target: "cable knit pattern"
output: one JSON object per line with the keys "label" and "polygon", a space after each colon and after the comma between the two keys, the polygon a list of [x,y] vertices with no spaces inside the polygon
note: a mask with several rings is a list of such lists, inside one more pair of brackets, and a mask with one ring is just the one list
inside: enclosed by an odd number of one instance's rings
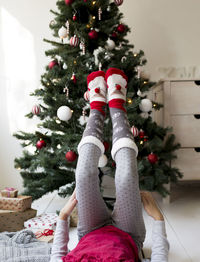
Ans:
{"label": "cable knit pattern", "polygon": [[22,231],[14,232],[6,232],[0,233],[0,261],[3,262],[49,262],[50,258],[52,244],[48,243],[42,242],[36,239],[35,236],[32,231],[28,230],[20,230]]}

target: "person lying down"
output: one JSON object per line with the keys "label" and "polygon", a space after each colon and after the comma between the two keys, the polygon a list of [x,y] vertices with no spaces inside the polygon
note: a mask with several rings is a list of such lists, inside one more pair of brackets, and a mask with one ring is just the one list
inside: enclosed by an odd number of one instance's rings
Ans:
{"label": "person lying down", "polygon": [[[138,150],[131,132],[126,112],[124,105],[126,100],[127,77],[123,71],[117,68],[109,68],[107,72],[99,71],[93,72],[87,77],[88,89],[90,101],[90,113],[88,121],[81,140],[78,147],[79,156],[75,175],[76,179],[76,187],[74,192],[60,212],[55,233],[50,262],[68,261],[79,262],[119,262],[124,261],[129,262],[150,261],[142,258],[142,250],[146,232],[142,212],[142,203],[147,214],[154,218],[154,222],[152,236],[152,247],[151,262],[168,262],[169,245],[166,234],[164,219],[152,196],[149,192],[139,192],[139,186],[137,168],[137,158]],[[101,195],[99,186],[98,167],[99,159],[104,152],[103,137],[103,127],[105,116],[105,108],[108,103],[113,128],[112,149],[112,157],[116,164],[115,180],[116,194],[116,199],[112,213],[108,209]],[[67,219],[76,205],[78,209],[78,223],[77,230],[79,243],[72,251],[68,251],[69,231]]]}

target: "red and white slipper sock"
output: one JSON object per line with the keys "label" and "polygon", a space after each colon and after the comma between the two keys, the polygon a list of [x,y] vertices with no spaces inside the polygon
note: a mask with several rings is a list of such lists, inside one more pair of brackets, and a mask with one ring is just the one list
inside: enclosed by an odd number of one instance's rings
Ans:
{"label": "red and white slipper sock", "polygon": [[104,107],[106,106],[106,100],[107,90],[105,78],[105,72],[103,71],[95,71],[97,72],[92,72],[89,76],[88,74],[87,81],[88,85],[89,97],[90,105],[91,109],[95,109],[99,111],[105,116],[105,111]]}
{"label": "red and white slipper sock", "polygon": [[107,70],[105,77],[107,84],[108,89],[107,98],[109,106],[110,107],[118,108],[121,109],[126,112],[125,107],[124,109],[124,104],[126,101],[127,85],[128,79],[124,72],[121,70],[117,68],[111,68]]}
{"label": "red and white slipper sock", "polygon": [[101,154],[103,154],[105,149],[103,143],[103,129],[105,114],[106,98],[107,90],[107,86],[105,80],[105,73],[102,71],[98,71],[90,74],[87,78],[88,88],[89,94],[90,106],[91,108],[90,113],[85,130],[84,131],[82,139],[78,146],[78,150],[79,152],[81,146],[85,144],[91,143],[95,145],[101,150]]}
{"label": "red and white slipper sock", "polygon": [[118,151],[122,148],[127,147],[132,149],[136,151],[136,156],[138,153],[138,149],[136,144],[135,144],[133,135],[131,131],[127,116],[126,111],[124,107],[124,104],[126,100],[127,86],[128,79],[124,72],[119,69],[115,68],[110,68],[106,73],[107,86],[108,88],[107,98],[109,106],[110,114],[112,121],[113,129],[112,148],[111,153],[113,160],[115,160],[115,156]]}

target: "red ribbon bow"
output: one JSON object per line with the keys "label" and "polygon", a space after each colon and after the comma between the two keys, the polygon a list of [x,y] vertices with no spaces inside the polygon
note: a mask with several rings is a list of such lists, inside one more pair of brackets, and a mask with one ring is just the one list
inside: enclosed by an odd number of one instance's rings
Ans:
{"label": "red ribbon bow", "polygon": [[42,233],[42,231],[39,231],[35,233],[36,238],[39,238],[43,236],[49,236],[54,234],[54,230],[49,229],[45,229]]}
{"label": "red ribbon bow", "polygon": [[5,187],[5,190],[10,191],[14,191],[16,189],[12,187]]}

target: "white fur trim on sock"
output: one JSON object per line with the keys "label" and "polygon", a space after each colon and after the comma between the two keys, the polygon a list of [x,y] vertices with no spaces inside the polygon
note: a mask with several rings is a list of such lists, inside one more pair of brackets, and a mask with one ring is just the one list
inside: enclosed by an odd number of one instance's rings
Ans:
{"label": "white fur trim on sock", "polygon": [[[89,83],[88,88],[90,89],[89,93],[90,99],[90,103],[94,101],[99,101],[107,103],[106,102],[106,98],[107,86],[105,80],[106,79],[102,76],[99,76],[97,77]],[[100,92],[98,95],[95,91],[96,88],[100,88]]]}
{"label": "white fur trim on sock", "polygon": [[104,154],[105,148],[102,142],[97,138],[93,136],[85,136],[80,142],[78,146],[78,153],[79,153],[81,146],[88,143],[91,143],[95,145],[101,150],[101,154]]}
{"label": "white fur trim on sock", "polygon": [[[123,99],[125,102],[126,98],[126,93],[127,91],[125,87],[127,86],[127,81],[121,75],[117,74],[112,74],[114,75],[110,75],[107,80],[108,90],[107,100],[110,101],[113,99]],[[116,84],[119,84],[121,86],[121,90],[119,91],[116,90]]]}
{"label": "white fur trim on sock", "polygon": [[136,154],[136,158],[138,154],[138,148],[134,141],[132,139],[124,137],[119,139],[114,143],[112,148],[111,153],[113,160],[115,160],[115,155],[119,149],[127,147],[127,148],[131,148],[135,150]]}

